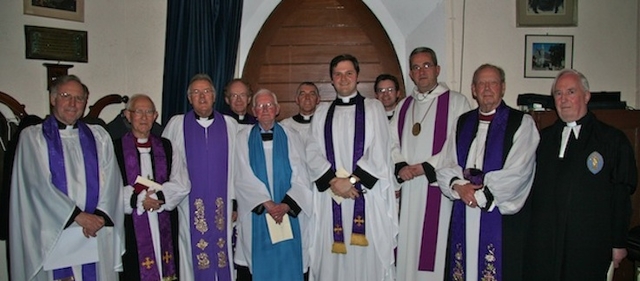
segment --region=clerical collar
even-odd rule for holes
[[[238,115],[238,120],[243,121],[245,118],[245,114],[242,115],[238,114],[237,117]]]
[[[261,133],[262,141],[269,141],[273,140],[273,131],[271,129],[267,130],[264,130],[261,126],[260,129]]]
[[[199,116],[194,110],[195,118],[197,120],[212,120],[214,117],[214,111],[212,111],[210,115],[207,117],[203,117]]]
[[[139,148],[149,148],[151,147],[151,143],[148,138],[137,138],[136,141],[136,147]]]
[[[493,110],[487,113],[481,112],[483,111],[478,110],[479,112],[479,120],[481,121],[490,122],[492,121],[494,116],[495,116],[496,110],[496,109]]]
[[[423,101],[428,98],[431,93],[432,93],[438,88],[439,84],[436,84],[433,88],[424,93],[420,92],[417,86],[414,87],[413,95],[415,99],[419,101]]]
[[[355,101],[354,97],[356,97],[358,93],[357,91],[352,94],[348,96],[344,97],[338,95],[336,99],[336,105],[355,105]]]
[[[391,120],[392,116],[393,117],[395,110],[394,108],[394,110],[386,111],[386,113],[388,120]]]
[[[71,129],[76,129],[77,127],[77,122],[72,125],[68,125],[63,123],[56,118],[56,121],[58,125],[58,129],[60,130]]]
[[[309,124],[311,121],[313,117],[313,115],[306,116],[306,115],[299,114],[292,116],[292,119],[298,123],[305,124]]]

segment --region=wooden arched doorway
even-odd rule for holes
[[[282,119],[298,113],[295,101],[295,91],[300,82],[311,81],[317,84],[323,101],[335,99],[335,94],[329,75],[329,61],[338,54],[349,53],[358,58],[360,65],[360,70],[358,90],[367,97],[374,97],[374,83],[377,76],[382,73],[389,73],[397,77],[401,83],[404,79],[394,48],[385,30],[370,9],[361,0],[283,0],[270,15],[255,39],[247,57],[242,77],[256,90],[260,88],[268,88],[277,94],[281,107],[281,113],[277,119]]]

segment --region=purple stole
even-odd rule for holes
[[[219,281],[232,281],[230,274],[229,254],[227,248],[228,217],[227,208],[227,194],[228,184],[227,180],[228,172],[228,148],[227,127],[223,116],[219,112],[214,112],[214,121],[208,128],[204,128],[197,123],[194,111],[189,111],[184,116],[184,144],[191,189],[189,197],[192,260],[195,280],[212,280],[217,276]],[[215,227],[209,228],[208,223],[213,223]]]
[[[365,117],[364,98],[359,93],[353,98],[355,101],[355,128],[354,145],[352,165],[352,170],[356,170],[357,162],[362,156],[364,150],[365,128]],[[360,196],[355,199],[353,219],[351,245],[368,246],[368,242],[365,233],[365,200],[364,196]],[[332,230],[334,242],[332,246],[332,253],[347,254],[344,238],[341,205],[335,202],[335,200],[332,200],[333,226]],[[337,101],[338,100],[334,100],[328,110],[325,122],[324,132],[325,148],[327,159],[331,164],[332,169],[335,170],[335,157],[333,143],[333,116]],[[356,183],[355,188],[359,191],[363,190],[360,183]]]
[[[157,213],[159,222],[159,227],[162,261],[155,261],[155,253],[152,240],[151,232],[149,225],[148,213],[144,212],[140,216],[135,209],[132,213],[132,217],[138,253],[140,280],[174,280],[177,278],[175,268],[175,258],[173,249],[170,216],[168,211]],[[135,184],[136,177],[141,174],[140,166],[136,144],[136,139],[130,131],[122,137],[122,144],[127,183],[132,186]],[[154,135],[149,135],[149,140],[151,143],[151,152],[153,156],[153,170],[154,180],[159,183],[167,182],[168,174],[167,160],[161,138]],[[160,278],[157,263],[162,262],[162,278]]]
[[[420,271],[434,271],[436,254],[436,247],[438,234],[439,214],[441,202],[441,192],[439,186],[435,185],[428,185],[427,190],[427,200],[422,234],[422,241],[420,251],[418,269]],[[442,149],[446,139],[447,133],[449,102],[450,93],[447,91],[439,96],[437,102],[438,102],[435,122],[434,135],[432,146],[432,155],[439,153]],[[410,105],[413,101],[413,97],[409,96],[402,106],[399,117],[398,128],[398,134],[400,141],[400,145],[402,145],[402,138],[405,121],[406,113]]]
[[[502,280],[501,270],[502,266],[502,217],[498,209],[491,212],[482,211],[480,221],[480,230],[478,260],[478,277],[492,276],[494,280]],[[466,256],[467,251],[465,234],[466,224],[466,204],[460,200],[455,200],[452,213],[449,243],[449,252],[448,261],[452,280],[465,280]],[[503,165],[504,144],[508,118],[510,110],[503,102],[497,109],[494,117],[488,129],[483,164],[483,174],[502,169]],[[466,163],[472,142],[475,138],[479,122],[478,117],[479,113],[477,108],[469,114],[459,130],[459,137],[457,141],[457,147],[458,163],[460,167],[466,167]],[[484,177],[475,175],[472,180],[477,180]]]
[[[99,200],[99,175],[98,158],[95,138],[87,125],[77,120],[77,125],[80,143],[82,149],[86,182],[86,199],[84,212],[90,213],[94,213]],[[63,147],[58,127],[58,122],[53,115],[49,115],[43,123],[42,127],[44,137],[47,143],[47,148],[49,160],[49,167],[53,184],[61,192],[68,196],[68,190],[64,157]],[[96,263],[82,264],[82,274],[83,280],[92,281],[97,279],[96,274]],[[71,266],[66,268],[53,270],[53,278],[56,280],[74,276]]]

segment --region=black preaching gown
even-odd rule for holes
[[[537,171],[531,194],[526,207],[531,216],[530,233],[525,261],[525,280],[605,280],[607,271],[612,259],[612,248],[625,248],[631,212],[631,195],[636,188],[637,174],[633,150],[626,136],[620,131],[597,120],[591,112],[577,122],[582,124],[578,139],[570,140],[563,160],[558,157],[564,123],[560,120],[542,131],[541,138],[537,153]]]

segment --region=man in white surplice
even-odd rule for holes
[[[234,180],[238,205],[238,242],[234,260],[237,265],[238,281],[251,280],[308,280],[310,231],[309,224],[313,213],[311,183],[308,177],[303,139],[295,130],[276,124],[275,119],[280,110],[275,94],[263,88],[254,95],[252,110],[259,123],[240,131],[237,138],[236,165]],[[279,233],[279,229],[291,233],[291,238],[278,241],[276,236],[270,234]],[[274,223],[288,229],[274,228]]]
[[[390,122],[390,129],[392,145],[392,155],[397,182],[401,185],[400,213],[397,258],[397,270],[398,280],[442,280],[444,271],[444,262],[451,203],[442,196],[436,182],[434,169],[437,164],[437,155],[440,151],[447,136],[454,128],[457,117],[471,108],[466,97],[439,84],[437,80],[440,70],[435,52],[428,47],[418,47],[410,54],[410,76],[415,85],[411,94],[397,105],[394,116]]]
[[[216,92],[211,79],[207,74],[196,74],[191,80],[188,89],[188,100],[194,109],[184,114],[172,117],[165,128],[163,136],[171,141],[173,151],[172,168],[169,183],[162,186],[165,197],[165,209],[171,210],[177,206],[179,217],[179,262],[180,280],[207,280],[226,281],[233,280],[232,238],[233,190],[231,169],[233,165],[233,155],[238,124],[231,117],[225,116],[213,110]]]
[[[299,111],[298,114],[282,120],[278,123],[282,125],[293,129],[300,133],[303,137],[307,137],[310,130],[310,125],[317,106],[320,102],[320,95],[317,86],[312,82],[307,81],[301,83],[296,90],[296,99],[295,101],[298,106]]]
[[[151,133],[158,113],[152,100],[146,94],[134,94],[129,100],[123,113],[126,119],[131,125],[131,130],[127,132],[120,138],[114,140],[114,147],[124,184],[123,193],[125,216],[124,224],[126,252],[123,256],[123,270],[120,274],[120,280],[170,280],[177,277],[176,273],[177,257],[177,210],[164,210],[164,194],[160,185],[168,181],[171,168],[172,151],[170,142]]]
[[[52,114],[41,124],[25,128],[18,144],[12,178],[10,212],[10,233],[11,275],[13,280],[97,280],[118,280],[117,271],[122,271],[121,256],[124,252],[123,211],[121,192],[122,182],[109,134],[101,126],[87,125],[78,120],[83,115],[88,96],[86,88],[76,76],[70,75],[58,78],[51,87],[49,96]],[[86,246],[85,251],[78,252],[78,245]],[[72,260],[73,254],[80,254],[78,259]],[[71,240],[74,246],[62,242]],[[97,244],[91,244],[91,239]]]
[[[454,202],[452,212],[446,263],[445,280],[521,280],[523,267],[524,229],[529,222],[518,213],[523,206],[531,188],[535,167],[535,153],[540,138],[534,122],[530,115],[509,107],[502,101],[505,91],[505,74],[501,68],[490,64],[484,64],[475,71],[471,87],[473,96],[477,101],[479,107],[460,116],[455,131],[451,133],[441,154],[441,168],[437,170],[437,178],[442,193]]]
[[[335,57],[330,63],[330,73],[333,85],[338,95],[331,104],[320,104],[313,118],[311,128],[313,141],[308,145],[307,154],[310,176],[314,182],[315,238],[312,244],[312,272],[315,280],[393,280],[394,249],[396,244],[397,226],[397,215],[395,204],[389,142],[388,122],[383,106],[378,100],[365,98],[357,92],[359,65],[356,57],[346,54]]]

